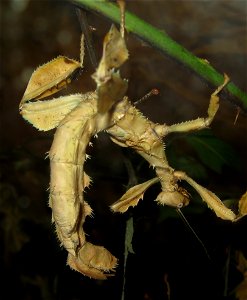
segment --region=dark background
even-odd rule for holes
[[[167,299],[168,285],[170,289],[170,299],[235,299],[235,290],[244,277],[237,267],[236,252],[240,251],[246,254],[246,219],[233,224],[219,219],[207,208],[193,191],[191,205],[183,210],[188,221],[203,242],[210,257],[208,258],[203,248],[175,211],[170,208],[157,206],[154,200],[160,188],[156,186],[146,193],[143,201],[135,208],[123,215],[113,215],[108,207],[123,194],[129,181],[124,161],[131,161],[139,183],[153,177],[153,172],[143,160],[130,150],[113,145],[106,134],[100,134],[89,153],[93,157],[86,165],[89,175],[93,177],[93,184],[85,196],[94,210],[94,218],[87,220],[85,227],[89,240],[106,247],[119,258],[119,265],[116,271],[116,276],[105,281],[92,280],[70,270],[66,265],[66,251],[59,247],[51,221],[51,212],[48,207],[49,161],[44,159],[51,145],[54,132],[39,132],[20,117],[18,106],[33,70],[38,66],[61,54],[78,60],[79,52],[80,27],[73,5],[63,1],[45,1],[3,0],[1,4],[1,98],[0,201],[0,299],[69,299],[121,299],[123,280],[123,263],[125,225],[128,218],[133,217],[134,223],[133,247],[135,254],[129,254],[125,276],[126,284],[125,299]],[[246,1],[133,1],[128,1],[127,8],[144,20],[165,31],[174,39],[196,55],[207,60],[219,71],[227,73],[233,82],[247,93],[247,5]],[[129,81],[128,97],[135,101],[139,99],[153,88],[158,88],[161,94],[151,98],[139,106],[140,110],[154,122],[172,124],[206,115],[210,95],[214,89],[184,67],[131,34],[126,38],[130,56],[121,72]],[[196,180],[213,191],[236,210],[238,198],[246,191],[247,156],[247,135],[246,116],[241,112],[234,126],[237,109],[228,99],[223,99],[211,129],[218,140],[228,144],[234,152],[234,157],[228,160],[226,147],[226,160],[217,171],[201,160],[196,150],[186,142],[186,135],[169,137],[167,141],[167,152],[173,166],[185,170]],[[99,15],[88,13],[88,23],[95,28],[93,39],[96,55],[100,58],[103,37],[111,25],[110,21]],[[95,86],[91,76],[94,70],[86,52],[83,74],[62,94],[93,90]]]

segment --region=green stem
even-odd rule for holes
[[[126,30],[135,34],[153,46],[179,61],[192,70],[207,81],[215,86],[219,86],[224,80],[223,75],[217,71],[206,61],[195,56],[168,36],[165,32],[158,29],[147,23],[130,12],[126,11],[125,15],[126,25]],[[115,4],[106,1],[82,0],[77,0],[73,2],[77,5],[80,5],[87,9],[100,13],[109,18],[116,23],[120,23],[120,16],[119,7]],[[233,100],[236,105],[244,111],[247,112],[247,95],[234,84],[231,81],[226,88],[230,94],[237,98]]]

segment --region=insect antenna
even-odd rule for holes
[[[186,218],[182,212],[180,208],[177,208],[176,210],[182,220],[185,224],[190,230],[196,238],[198,242],[199,242],[203,249],[206,255],[211,262],[211,258],[205,246],[202,241],[199,237],[195,231],[189,223]]]
[[[92,64],[94,69],[96,69],[98,65],[96,56],[95,51],[93,45],[92,38],[91,34],[92,30],[87,21],[87,17],[85,12],[81,9],[80,8],[76,8],[76,11],[80,25],[81,31],[84,33],[85,37],[87,50]]]
[[[149,98],[153,95],[157,95],[159,94],[159,90],[155,88],[153,89],[141,98],[133,103],[135,106],[136,106],[143,102]]]

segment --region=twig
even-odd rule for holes
[[[225,277],[224,288],[224,292],[223,296],[226,297],[227,297],[228,293],[228,289],[229,273],[230,262],[231,256],[231,247],[229,247],[228,250],[226,263],[225,268]]]
[[[125,300],[125,284],[126,282],[125,277],[126,269],[128,254],[130,253],[134,253],[132,246],[132,242],[134,231],[133,221],[133,217],[132,216],[127,219],[126,223],[125,236],[125,241],[124,260],[124,264],[123,279],[123,283],[121,300]],[[137,179],[134,168],[130,160],[124,156],[124,163],[128,173],[129,179],[127,187],[127,189],[137,184]]]
[[[207,61],[195,56],[183,47],[168,36],[165,32],[158,29],[147,23],[130,12],[126,11],[125,14],[125,26],[127,31],[133,33],[154,47],[160,50],[186,66],[208,82],[218,87],[223,81],[223,75],[214,69]],[[71,1],[78,6],[82,6],[86,9],[99,13],[109,18],[116,23],[120,23],[120,19],[121,19],[118,6],[110,2],[104,1],[81,0]],[[236,97],[232,100],[236,106],[240,108],[243,112],[247,113],[247,95],[233,83],[231,82],[227,85],[226,89],[230,94]]]
[[[171,290],[170,285],[168,279],[168,275],[167,272],[164,276],[164,280],[167,290],[167,299],[170,300],[171,298]]]
[[[86,45],[91,62],[94,68],[95,69],[96,69],[98,64],[94,48],[92,44],[92,40],[90,31],[85,12],[82,9],[78,8],[77,7],[76,11],[78,18],[80,24],[81,30],[84,34],[85,35]]]

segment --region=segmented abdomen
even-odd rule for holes
[[[83,166],[86,156],[86,149],[91,138],[95,133],[95,126],[96,104],[94,93],[88,93],[88,98],[82,102],[69,114],[65,118],[60,124],[55,134],[54,140],[49,154],[51,170],[50,189],[50,205],[52,209],[53,219],[55,223],[58,236],[64,247],[74,256],[76,251],[85,241],[84,233],[82,229],[82,225],[85,219],[86,215],[90,214],[91,210],[88,204],[84,203],[83,198],[83,192],[85,185],[83,176],[84,170]]]

